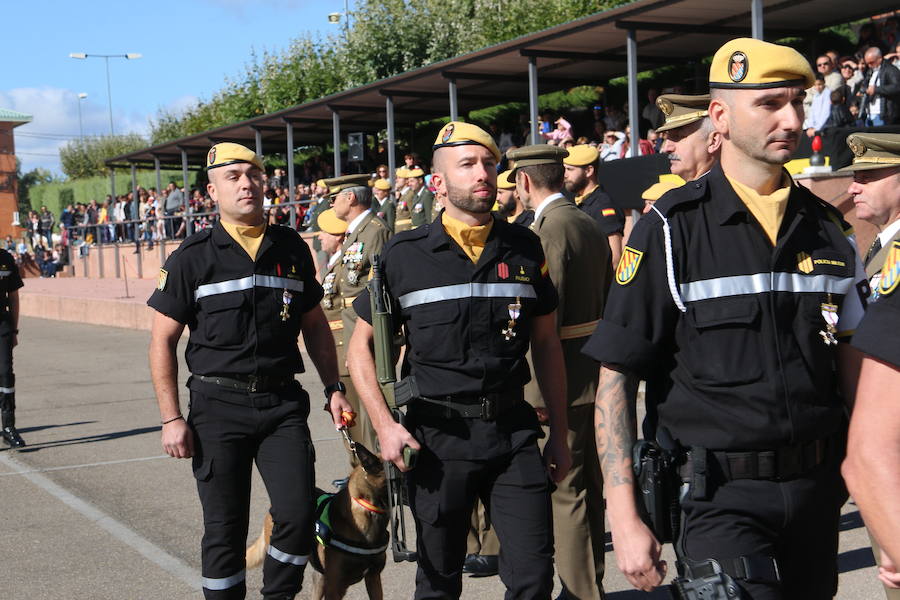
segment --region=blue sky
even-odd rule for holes
[[[225,78],[238,76],[254,51],[281,50],[303,32],[337,33],[338,26],[328,24],[327,13],[344,11],[344,0],[169,0],[133,1],[85,0],[70,2],[46,0],[3,3],[4,35],[0,37],[0,51],[6,59],[0,85],[0,107],[33,115],[33,122],[15,129],[17,154],[25,171],[41,166],[59,173],[58,147],[79,134],[78,93],[89,94],[82,102],[82,118],[85,135],[109,134],[109,123],[105,67],[103,58],[69,59],[69,52],[105,54],[142,53],[139,60],[109,59],[115,133],[135,132],[147,134],[149,121],[163,108],[178,110],[210,96],[223,86]]]

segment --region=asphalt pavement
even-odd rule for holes
[[[201,515],[189,461],[165,457],[159,444],[159,419],[147,365],[148,332],[23,317],[15,360],[19,428],[30,447],[19,452],[0,449],[0,590],[4,600],[201,599],[199,542],[202,534]],[[874,562],[856,508],[849,502],[842,520],[839,599],[874,599],[884,597],[875,579]],[[314,399],[310,425],[317,451],[317,479],[319,487],[330,490],[330,482],[347,474],[349,467],[343,445],[317,400],[322,384],[313,372],[300,377]],[[389,562],[383,576],[385,598],[412,598],[415,565]],[[633,591],[615,567],[615,556],[608,545],[606,585],[609,600],[657,599],[670,597],[663,589],[652,595]],[[476,579],[465,577],[463,599],[502,598],[504,588],[498,577]],[[268,505],[261,479],[254,475],[250,541],[256,538]],[[260,597],[261,571],[248,572],[248,598]],[[351,589],[348,598],[367,598],[362,584]],[[183,361],[179,372],[182,382],[187,376]],[[670,567],[675,562],[667,547]],[[298,597],[310,597],[305,588]]]

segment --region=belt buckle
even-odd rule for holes
[[[248,385],[249,383],[248,390],[249,392],[253,393],[257,392],[258,386],[260,382],[259,378],[253,374],[248,377]]]
[[[485,397],[481,397],[481,419],[487,421],[492,421],[496,419],[498,410],[497,409],[497,403],[495,398]]]

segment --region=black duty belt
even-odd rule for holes
[[[413,411],[419,414],[449,418],[457,417],[490,421],[495,419],[523,400],[523,390],[519,389],[514,392],[491,393],[480,395],[471,395],[467,396],[459,395],[440,397],[429,397],[419,396],[412,403]]]
[[[229,389],[242,392],[258,393],[262,393],[282,390],[291,385],[296,381],[293,377],[277,376],[256,376],[252,375],[227,377],[221,376],[213,376],[195,375],[194,377],[202,382],[217,385]]]
[[[836,434],[831,437],[771,450],[743,451],[708,451],[709,457],[717,462],[727,480],[747,479],[770,480],[786,480],[799,476],[822,463],[830,456],[842,436]],[[686,471],[692,471],[697,461],[690,459],[682,468],[682,476]]]

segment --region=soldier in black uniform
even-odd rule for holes
[[[867,283],[851,232],[838,211],[793,182],[782,167],[796,148],[801,128],[803,91],[814,80],[808,62],[793,49],[751,39],[736,39],[721,47],[712,61],[710,117],[722,136],[721,163],[702,177],[664,195],[637,224],[620,261],[604,315],[584,351],[602,364],[595,414],[598,452],[603,467],[608,516],[620,568],[635,587],[648,590],[662,583],[666,570],[657,540],[638,516],[632,472],[635,392],[639,379],[646,379],[647,418],[644,436],[653,439],[664,429],[689,452],[682,467],[681,534],[675,545],[686,587],[709,584],[721,595],[708,597],[776,600],[832,598],[836,590],[839,511],[847,496],[839,472],[846,430],[844,402],[851,402],[858,355],[846,342],[862,316]]]
[[[625,213],[615,205],[609,195],[605,193],[600,185],[597,170],[599,163],[599,151],[590,145],[576,145],[568,149],[569,155],[564,159],[565,169],[565,187],[579,208],[595,219],[601,230],[607,237],[611,252],[612,266],[617,265],[622,252],[623,239],[626,222]]]
[[[496,192],[496,165],[501,155],[490,135],[473,125],[452,121],[440,131],[434,146],[434,184],[448,200],[439,220],[396,236],[384,247],[384,277],[394,302],[395,326],[405,328],[407,342],[402,385],[415,385],[405,428],[393,421],[377,385],[370,346],[373,336],[369,295],[364,291],[353,304],[360,317],[347,354],[351,376],[377,430],[383,457],[405,470],[401,451],[404,445],[421,449],[417,465],[408,475],[411,507],[416,520],[418,552],[415,598],[459,598],[468,526],[476,497],[483,501],[501,542],[500,574],[511,598],[548,598],[552,590],[552,529],[550,507],[550,478],[559,482],[571,464],[566,445],[565,383],[561,351],[555,325],[556,294],[547,273],[539,241],[531,231],[490,215]],[[523,401],[523,385],[531,378],[524,353],[531,345],[535,370],[551,415],[550,433],[542,460],[537,443],[539,426],[533,409]]]
[[[168,454],[176,458],[191,458],[204,515],[202,551],[203,593],[207,599],[239,599],[245,597],[245,549],[248,527],[251,467],[254,459],[268,491],[275,524],[264,565],[264,599],[289,599],[298,592],[312,542],[314,451],[306,421],[310,408],[310,398],[293,376],[304,370],[297,339],[302,331],[307,350],[326,387],[326,403],[336,427],[341,423],[341,410],[351,410],[339,381],[332,335],[319,303],[323,296],[308,247],[293,229],[265,223],[262,205],[262,161],[256,154],[239,144],[221,143],[208,152],[209,193],[219,206],[221,220],[215,226],[189,237],[167,260],[149,304],[155,311],[150,352],[151,372],[162,416],[162,444]],[[191,372],[189,414],[186,423],[178,401],[176,347],[185,325],[191,329],[185,356]]]
[[[15,376],[13,372],[13,349],[17,344],[19,309],[19,298],[18,291],[23,285],[18,268],[12,255],[5,250],[0,249],[0,422],[2,426],[0,433],[4,442],[12,448],[17,449],[27,445],[16,429],[15,414]]]

